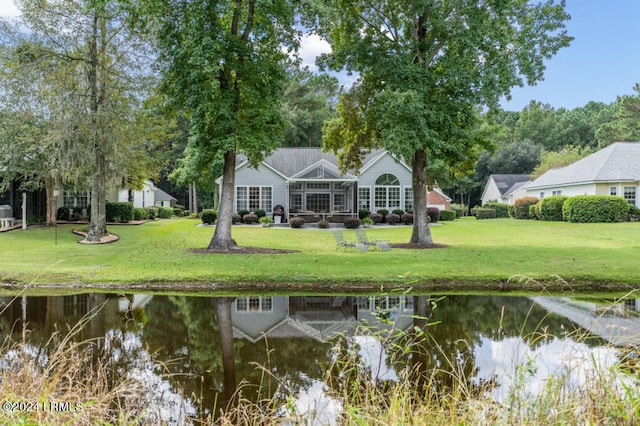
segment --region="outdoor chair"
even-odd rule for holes
[[[368,238],[364,229],[355,229],[358,244],[366,245],[367,247],[371,247],[383,251],[387,251],[391,250],[391,246],[389,245],[388,240],[382,239],[378,239],[371,241]]]
[[[357,248],[361,252],[367,251],[368,247],[362,245],[354,242],[348,242],[345,238],[342,231],[334,229],[332,232],[336,241],[336,250],[342,247],[345,251],[349,249],[353,249]]]

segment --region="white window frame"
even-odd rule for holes
[[[403,202],[405,212],[413,211],[414,207],[414,205],[413,188],[409,186],[405,186],[404,189],[404,204]]]
[[[637,193],[637,189],[636,187],[626,186],[628,187],[623,187],[623,195],[629,204],[636,205]]]
[[[235,311],[239,313],[258,312],[273,312],[273,300],[271,296],[249,296],[247,297],[237,297],[235,301],[234,306]]]
[[[271,211],[273,203],[273,186],[244,185],[236,186],[235,196],[236,212],[243,210],[253,211],[261,209],[267,212]]]

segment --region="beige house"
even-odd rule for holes
[[[565,167],[550,170],[524,187],[528,196],[534,196],[541,199],[547,196],[558,195],[574,196],[579,195],[604,195],[623,196],[631,205],[640,206],[637,194],[640,187],[640,142],[616,142],[601,150]]]

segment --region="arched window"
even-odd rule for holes
[[[376,180],[374,190],[374,198],[375,211],[382,209],[386,209],[390,211],[394,209],[399,209],[401,200],[400,193],[400,183],[398,178],[392,174],[386,173],[379,176]]]

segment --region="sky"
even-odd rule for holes
[[[513,88],[511,101],[502,100],[502,107],[507,110],[520,111],[532,100],[549,104],[553,107],[571,109],[585,105],[590,101],[600,101],[608,104],[615,101],[617,96],[634,94],[633,87],[640,79],[640,38],[638,30],[640,13],[640,0],[566,0],[566,8],[572,19],[566,24],[569,35],[575,38],[569,47],[562,49],[546,63],[545,79],[532,87]],[[312,70],[316,69],[314,62],[317,55],[330,49],[329,44],[315,36],[303,39],[300,54],[303,64],[310,66]],[[0,16],[15,16],[19,13],[12,0],[0,0]],[[355,77],[341,73],[337,75],[345,88],[349,88]]]

